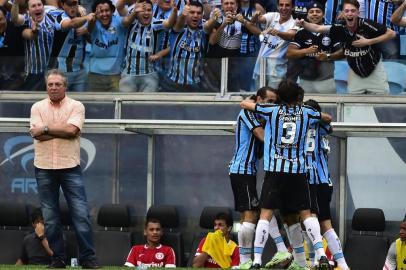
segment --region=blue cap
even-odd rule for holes
[[[308,11],[313,8],[317,8],[321,9],[324,14],[325,6],[320,3],[316,1],[312,1],[307,7],[307,11]]]

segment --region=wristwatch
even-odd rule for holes
[[[48,126],[44,126],[43,133],[44,135],[48,134],[49,130]]]
[[[331,60],[331,55],[332,54],[328,53],[325,55],[327,56],[327,60]]]
[[[39,236],[36,237],[41,241],[43,241],[46,237],[44,233],[43,235]]]

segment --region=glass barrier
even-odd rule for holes
[[[397,95],[405,93],[406,81],[406,60],[385,60],[379,63],[372,74],[364,79],[360,79],[349,66],[346,60],[330,62],[318,62],[310,58],[286,60],[277,60],[269,58],[245,57],[215,58],[204,58],[198,63],[184,62],[171,69],[171,59],[164,59],[159,63],[148,63],[153,66],[154,73],[147,75],[137,75],[131,76],[123,75],[122,71],[115,74],[100,74],[90,71],[94,61],[87,53],[83,63],[77,71],[67,72],[68,82],[68,90],[74,92],[170,92],[185,93],[189,92],[210,93],[222,93],[255,92],[259,87],[267,85],[275,88],[285,75],[289,79],[295,80],[303,87],[306,93],[315,94],[374,94]],[[2,56],[0,63],[0,90],[10,90],[41,91],[45,89],[45,84],[42,73],[25,75],[25,65],[23,56],[9,57]],[[61,66],[61,59],[50,59],[54,67]],[[102,60],[109,63],[117,59],[106,59]]]

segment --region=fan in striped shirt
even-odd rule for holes
[[[84,24],[95,20],[95,14],[93,13],[83,16],[82,17],[79,11],[79,2],[76,0],[62,0],[61,2],[63,10],[59,10],[51,11],[50,14],[53,15],[56,24],[56,28],[50,62],[49,63],[49,68],[56,68],[65,73],[68,79],[68,91],[85,91],[87,87],[87,73],[83,65],[85,54],[85,48],[86,44],[85,35],[81,35],[77,33],[76,28],[82,27]]]
[[[203,5],[196,1],[192,1],[183,8],[182,12],[178,17],[177,21],[170,34],[170,67],[167,74],[167,79],[163,87],[163,91],[186,92],[196,92],[201,91],[200,79],[201,69],[201,63],[206,47],[206,37],[201,24],[203,13]]]
[[[171,14],[167,20],[152,20],[152,2],[149,0],[141,0],[135,4],[134,8],[130,14],[129,19],[124,21],[125,25],[129,25],[129,31],[127,36],[126,49],[125,66],[122,73],[119,87],[120,91],[126,92],[135,91],[158,91],[158,75],[154,63],[159,60],[164,56],[169,53],[169,47],[159,51],[158,33],[162,30],[171,28],[176,21],[177,11],[176,7],[173,8]]]
[[[22,90],[45,90],[45,85],[44,74],[47,69],[54,37],[55,25],[54,17],[44,11],[44,6],[41,0],[28,0],[28,13],[24,15],[19,14],[19,5],[23,4],[25,0],[18,0],[13,3],[11,11],[11,19],[14,24],[18,26],[23,25],[24,29],[22,35],[25,41],[25,79],[23,84],[21,87]]]

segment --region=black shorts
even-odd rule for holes
[[[233,191],[235,206],[235,210],[241,212],[249,210],[258,210],[258,206],[259,204],[256,186],[256,175],[236,174],[230,174],[231,186]]]
[[[306,174],[294,174],[286,173],[266,172],[265,179],[262,188],[260,200],[260,207],[267,209],[279,209],[282,215],[293,214],[301,210],[305,210],[310,209],[310,198],[308,182],[307,183]]]
[[[332,196],[333,191],[333,187],[330,185],[326,183],[327,184],[310,185],[311,205],[311,212],[317,215],[319,220],[319,221],[330,220],[331,220],[330,204]]]

